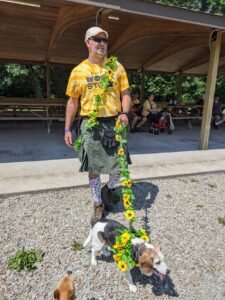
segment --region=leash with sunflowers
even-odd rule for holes
[[[114,259],[117,263],[118,268],[124,273],[128,268],[133,268],[136,264],[135,260],[132,257],[132,244],[131,240],[136,237],[142,238],[143,240],[148,241],[149,239],[145,229],[138,230],[134,230],[133,224],[136,218],[133,204],[135,200],[135,196],[132,189],[133,182],[130,176],[130,172],[128,169],[128,165],[126,153],[127,137],[127,132],[125,124],[121,123],[119,119],[117,119],[114,129],[116,141],[119,143],[118,152],[119,157],[118,159],[120,175],[120,179],[122,187],[123,204],[125,209],[125,217],[129,222],[129,229],[120,230],[120,235],[116,237],[116,242],[112,249]],[[99,124],[97,117],[99,110],[104,106],[104,96],[107,89],[112,83],[114,72],[116,65],[117,59],[114,55],[106,60],[103,66],[104,70],[100,80],[100,87],[96,95],[94,96],[93,111],[88,114],[89,119],[85,126],[85,131]],[[76,151],[79,150],[84,140],[83,138],[84,132],[77,137],[72,148]]]

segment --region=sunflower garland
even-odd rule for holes
[[[112,83],[112,81],[114,77],[114,70],[116,66],[117,60],[118,62],[117,57],[113,56],[112,56],[106,60],[103,66],[104,70],[99,83],[99,87],[95,96],[94,97],[93,109],[88,115],[89,118],[87,123],[85,124],[86,130],[93,127],[98,125],[100,123],[97,119],[98,114],[99,110],[103,107],[104,103],[105,92]],[[83,135],[84,137],[84,132],[78,136],[74,142],[73,147],[74,151],[79,151],[81,146],[82,145],[84,140]]]
[[[123,203],[125,210],[125,217],[129,222],[129,228],[132,228],[136,218],[134,209],[133,205],[135,200],[135,196],[132,189],[133,182],[130,176],[130,171],[128,170],[128,166],[126,152],[125,148],[127,144],[126,134],[127,136],[126,126],[118,119],[114,128],[115,134],[115,138],[119,143],[118,154],[119,156],[118,161],[119,163],[120,179],[122,187],[122,193]],[[128,267],[131,268],[137,265],[132,256],[132,244],[131,240],[136,237],[138,237],[146,241],[150,240],[145,230],[146,229],[136,230],[125,229],[120,231],[120,235],[116,237],[116,242],[112,250],[114,254],[113,257],[116,262],[118,267],[122,272],[126,271]]]
[[[132,228],[136,218],[133,205],[135,198],[132,188],[133,182],[130,176],[130,172],[128,169],[128,165],[126,153],[126,149],[127,141],[126,137],[127,133],[125,124],[121,123],[119,119],[117,119],[116,124],[114,128],[116,141],[119,142],[118,153],[119,158],[117,160],[119,164],[120,178],[122,189],[123,204],[125,209],[125,217],[129,222],[129,228]],[[132,257],[132,244],[131,240],[136,237],[141,238],[146,241],[149,241],[149,238],[145,230],[146,229],[136,230],[125,229],[120,231],[120,235],[116,237],[116,242],[112,249],[114,259],[117,263],[118,268],[124,273],[128,268],[133,268],[136,264]],[[104,70],[103,74],[101,77],[98,90],[95,96],[94,95],[93,111],[88,114],[89,119],[85,126],[87,130],[99,124],[97,117],[99,110],[103,107],[105,94],[106,90],[112,83],[114,76],[114,71],[117,61],[117,57],[113,56],[107,59],[103,66]],[[78,136],[73,145],[74,151],[79,151],[80,148],[84,140],[83,138],[84,132]]]

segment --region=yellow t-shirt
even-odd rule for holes
[[[155,102],[153,101],[150,102],[149,100],[146,100],[143,105],[142,114],[142,116],[146,117],[150,112],[153,113],[157,113],[158,109],[157,111],[157,106]]]
[[[104,71],[103,65],[92,64],[87,60],[85,60],[72,70],[68,83],[66,93],[70,97],[76,99],[80,97],[80,101],[81,109],[80,115],[85,116],[89,114],[93,109],[94,99],[94,95],[96,95],[99,87],[99,81],[105,70]],[[129,85],[126,72],[121,64],[117,62],[114,72],[113,79],[112,78],[113,84],[107,88],[103,101],[103,108],[99,109],[98,117],[107,117],[117,115],[121,110],[121,106],[120,93],[125,90],[129,88]]]

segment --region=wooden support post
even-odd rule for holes
[[[140,102],[143,103],[144,99],[144,94],[145,80],[145,73],[143,69],[143,66],[140,74],[141,78],[141,82],[140,97]]]
[[[203,114],[201,126],[200,140],[199,147],[200,150],[207,150],[208,148],[208,144],[210,128],[211,124],[212,112],[213,103],[215,90],[217,74],[218,70],[219,58],[221,43],[222,32],[217,32],[215,31],[211,39],[211,49],[209,61],[208,73],[207,77],[206,94],[204,104]]]
[[[181,72],[180,71],[178,77],[178,81],[177,96],[177,100],[176,98],[177,102],[177,105],[180,106],[181,104],[182,87],[183,79],[183,73]]]
[[[51,93],[50,80],[51,80],[50,77],[51,77],[50,74],[51,70],[50,72],[50,64],[48,61],[46,64],[46,79],[47,95],[47,99],[48,101],[51,97]]]

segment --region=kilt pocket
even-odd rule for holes
[[[113,149],[117,147],[118,146],[118,142],[116,141],[115,136],[114,130],[110,128],[111,129],[107,128],[104,128],[103,132],[102,133],[102,145],[107,149]]]

